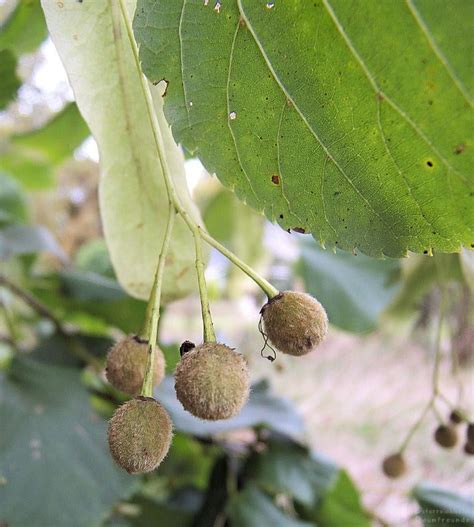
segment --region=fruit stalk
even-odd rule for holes
[[[200,295],[202,319],[203,321],[203,330],[204,342],[215,342],[216,340],[209,304],[208,293],[206,285],[202,252],[202,240],[199,232],[199,228],[192,231],[194,237],[196,258],[195,263],[198,281]]]
[[[165,234],[162,245],[149,302],[147,309],[145,325],[146,330],[145,335],[148,342],[148,357],[141,393],[145,397],[153,397],[153,367],[155,360],[155,351],[159,318],[163,275],[166,257],[169,247],[176,211],[170,202]]]

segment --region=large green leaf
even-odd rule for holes
[[[312,239],[301,241],[302,254],[299,269],[305,281],[307,291],[316,297],[324,305],[331,323],[345,330],[360,333],[367,332],[376,328],[379,316],[394,297],[399,287],[395,282],[399,269],[399,262],[393,259],[377,260],[360,254],[356,256],[347,252],[338,251],[334,253],[323,250],[317,246]]]
[[[102,173],[99,192],[101,212],[106,241],[119,282],[131,295],[144,299],[149,296],[164,232],[169,207],[159,160],[134,58],[121,15],[119,2],[65,0],[61,3],[42,1],[50,33],[68,74],[78,106],[99,146]],[[182,220],[177,218],[165,272],[164,301],[180,297],[192,291],[195,282],[193,245],[190,233]],[[162,111],[161,87],[152,87],[158,116],[166,148],[166,157],[181,199],[196,218],[198,212],[192,207],[186,186],[182,152],[174,142]],[[127,4],[133,14],[135,1],[129,0]]]
[[[41,6],[38,0],[19,0],[16,8],[0,28],[0,49],[5,48],[10,49],[18,56],[24,53],[33,52],[47,36],[47,30]]]
[[[224,184],[234,190],[239,197],[286,228],[309,231],[324,245],[351,250],[355,247],[370,255],[402,256],[408,252],[455,251],[474,242],[472,107],[472,79],[470,62],[473,52],[472,26],[474,4],[468,0],[451,1],[415,0],[396,2],[332,0],[302,1],[231,0],[224,2],[139,0],[134,26],[144,70],[151,81],[168,80],[165,111],[177,141],[200,157],[209,172],[215,172]]]
[[[29,525],[63,527],[88,527],[98,524],[120,498],[128,496],[136,479],[128,476],[114,465],[106,446],[106,424],[93,413],[90,407],[87,393],[78,380],[81,371],[38,362],[30,358],[17,358],[7,376],[0,380],[0,474],[5,483],[0,490],[0,521],[12,527],[22,527]]]
[[[30,254],[46,251],[54,254],[63,261],[66,259],[64,252],[55,239],[49,230],[42,226],[34,225],[17,225],[13,224],[0,229],[0,260],[11,258],[12,256]]]
[[[16,73],[17,62],[15,57],[11,51],[6,49],[0,49],[0,77],[1,81],[0,86],[0,110],[2,110],[15,98],[17,91],[21,84],[21,83]]]
[[[474,499],[456,494],[447,490],[428,483],[424,483],[417,486],[413,491],[413,496],[418,502],[420,506],[420,516],[425,526],[434,527],[445,527],[452,524],[470,525],[474,525]]]

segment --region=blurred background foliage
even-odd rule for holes
[[[97,200],[98,160],[94,144],[75,104],[47,32],[38,0],[4,1],[0,3],[0,427],[0,525],[9,527],[38,526],[231,526],[235,527],[288,526],[446,525],[455,521],[474,525],[474,503],[466,496],[474,471],[460,452],[445,454],[431,446],[432,420],[422,427],[410,453],[411,475],[401,482],[387,482],[379,472],[380,458],[398,446],[431,392],[432,337],[437,328],[441,291],[449,303],[443,329],[443,387],[456,402],[472,405],[473,331],[473,253],[410,257],[405,260],[375,260],[360,254],[324,251],[310,236],[283,232],[244,205],[204,172],[196,160],[187,160],[189,183],[211,234],[269,277],[279,289],[305,289],[325,304],[332,326],[330,339],[317,356],[298,360],[280,356],[272,366],[260,356],[261,338],[257,329],[259,307],[265,300],[252,283],[214,252],[207,271],[218,337],[243,351],[252,367],[254,383],[249,402],[240,415],[226,422],[202,422],[185,413],[175,398],[172,377],[181,340],[199,340],[201,332],[197,298],[188,298],[164,307],[160,335],[169,375],[155,393],[172,415],[176,433],[170,453],[157,472],[141,477],[127,475],[113,464],[106,447],[106,420],[125,398],[104,381],[103,359],[112,342],[123,334],[140,331],[146,304],[128,296],[117,282],[102,235]]]

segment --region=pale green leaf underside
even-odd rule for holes
[[[60,2],[42,1],[50,33],[65,66],[78,106],[99,146],[102,175],[99,190],[101,213],[105,236],[117,278],[126,291],[136,297],[146,299],[149,295],[163,238],[168,210],[168,200],[139,77],[118,2],[105,0],[90,2],[78,2],[74,0]],[[193,240],[183,221],[179,217],[176,222],[171,245],[166,264],[163,294],[165,301],[186,295],[195,287]],[[186,187],[182,153],[175,144],[163,116],[161,91],[153,86],[158,117],[161,123],[168,160],[180,197],[194,215]],[[136,3],[130,0],[126,2],[132,14]]]
[[[164,109],[176,139],[201,158],[209,172],[215,172],[224,184],[236,191],[237,196],[286,229],[303,229],[328,246],[349,249],[356,247],[370,255],[402,256],[409,250],[428,253],[434,250],[451,252],[474,243],[472,155],[473,95],[471,23],[474,3],[458,0],[450,2],[427,0],[389,2],[337,0],[299,1],[232,0],[218,3],[199,0],[162,1],[138,0],[134,29],[141,48],[142,67],[151,81],[165,79],[169,82]]]

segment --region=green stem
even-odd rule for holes
[[[428,413],[433,406],[435,397],[434,398],[434,394],[430,399],[421,413],[417,420],[411,428],[408,433],[401,445],[398,452],[402,454],[407,447],[413,437]]]
[[[170,200],[193,234],[197,229],[201,237],[210,245],[216,249],[251,278],[265,293],[270,300],[280,292],[275,288],[255,271],[201,228],[190,216],[186,210],[181,204],[172,182],[172,179],[166,159],[166,152],[159,122],[155,110],[148,82],[142,72],[140,64],[138,48],[134,37],[132,25],[124,0],[120,0],[120,4],[127,32],[133,52],[136,65],[140,78],[142,90],[146,104],[149,117],[161,167],[168,195]]]
[[[165,233],[159,257],[153,285],[147,310],[147,317],[145,323],[145,336],[148,342],[148,358],[141,393],[142,396],[149,397],[153,397],[153,375],[155,359],[155,355],[160,308],[163,276],[166,258],[168,252],[176,211],[170,202]]]
[[[216,340],[210,309],[204,271],[204,266],[202,252],[202,242],[199,230],[199,228],[192,231],[195,243],[196,260],[195,261],[200,295],[203,324],[204,342],[215,342]]]

